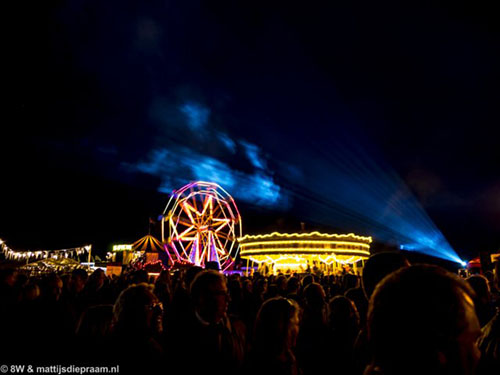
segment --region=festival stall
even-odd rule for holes
[[[73,259],[69,258],[61,258],[57,259],[53,258],[49,258],[41,260],[35,262],[29,263],[23,266],[19,267],[19,271],[27,274],[30,276],[37,276],[50,273],[69,273],[76,269],[83,269],[87,270],[87,268],[83,266],[77,261]]]

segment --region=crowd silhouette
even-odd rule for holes
[[[204,373],[282,375],[341,374],[353,375],[440,374],[500,374],[500,268],[497,261],[494,273],[463,278],[434,265],[412,265],[399,253],[378,253],[366,261],[362,277],[347,273],[336,275],[307,274],[297,275],[224,275],[220,272],[193,267],[179,271],[164,271],[155,279],[142,270],[109,277],[99,268],[88,276],[86,271],[78,269],[69,274],[28,277],[10,268],[0,269],[0,321],[2,332],[2,363],[106,365],[120,365],[120,373],[146,373],[159,370],[167,374],[200,374]]]

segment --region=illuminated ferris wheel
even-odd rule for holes
[[[241,219],[238,209],[232,197],[222,188],[214,183],[200,181],[191,183],[173,192],[163,214],[162,231],[162,240],[167,243],[173,254],[179,262],[188,262],[203,267],[209,262],[215,262],[219,264],[219,268],[224,271],[232,265],[237,254],[238,248],[237,239],[242,235]],[[168,238],[165,240],[165,226],[168,226]]]

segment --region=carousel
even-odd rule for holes
[[[306,233],[274,233],[259,235],[246,235],[239,240],[241,258],[247,261],[247,270],[250,262],[258,265],[259,271],[267,273],[292,272],[302,273],[310,272],[315,269],[324,273],[331,274],[346,268],[353,269],[357,274],[361,272],[364,262],[370,255],[370,246],[372,238],[352,234],[333,234],[316,232]]]

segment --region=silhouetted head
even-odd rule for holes
[[[162,308],[161,304],[158,299],[153,293],[153,286],[145,283],[133,284],[121,292],[113,308],[113,314],[114,326],[117,331],[122,334],[137,335],[147,335],[162,330],[161,324]]]
[[[289,351],[294,347],[298,333],[299,325],[299,308],[296,302],[292,300],[280,297],[276,297],[265,301],[261,307],[257,315],[254,331],[254,348],[267,356],[274,357]]]
[[[88,280],[88,283],[91,288],[95,290],[99,290],[104,284],[106,280],[106,276],[104,271],[102,269],[98,268],[91,274]]]
[[[44,281],[43,296],[46,300],[57,301],[59,300],[62,293],[63,286],[63,282],[61,278],[57,274],[53,273],[46,276]]]
[[[298,278],[293,276],[289,278],[287,282],[287,294],[294,293],[298,293],[300,286],[300,282]]]
[[[191,284],[195,278],[199,273],[203,271],[203,268],[202,268],[198,266],[194,266],[189,268],[188,268],[185,273],[184,281],[187,289],[189,290]]]
[[[267,292],[268,285],[268,281],[264,278],[258,278],[253,284],[253,290],[255,295],[258,296],[259,296]]]
[[[329,303],[329,324],[332,329],[337,330],[351,329],[355,329],[359,327],[360,319],[357,309],[353,301],[348,298],[344,296],[339,295],[332,298]]]
[[[0,286],[4,286],[13,287],[16,283],[18,272],[13,268],[2,268],[4,269],[0,269]]]
[[[251,279],[245,279],[243,282],[243,291],[247,293],[252,293],[253,289],[253,284]]]
[[[323,288],[319,283],[313,282],[307,286],[304,290],[304,297],[307,309],[309,310],[321,312],[325,308],[326,304],[326,295]]]
[[[32,301],[37,299],[40,295],[40,289],[38,285],[34,282],[30,282],[24,286],[23,289],[23,300],[28,301]]]
[[[484,276],[480,275],[473,275],[466,279],[467,283],[471,286],[475,293],[474,303],[475,305],[477,315],[481,326],[486,325],[494,315],[494,311],[491,307],[491,303],[492,299],[490,288],[488,280]]]
[[[302,288],[304,289],[310,284],[314,282],[314,279],[312,275],[309,274],[305,276],[302,281]]]
[[[476,300],[480,300],[482,302],[489,302],[491,297],[490,292],[488,281],[484,276],[480,275],[473,275],[465,279],[474,291],[476,295]]]
[[[279,293],[286,293],[287,279],[284,275],[280,275],[276,280],[276,284],[279,291]]]
[[[410,264],[406,258],[401,253],[395,252],[381,252],[383,253],[374,254],[367,260],[363,269],[362,282],[363,289],[368,300],[376,287],[376,286],[384,277],[397,270],[403,267],[408,267]]]
[[[439,267],[426,265],[421,265],[402,268],[383,279],[377,286],[370,300],[367,325],[369,342],[373,352],[373,365],[380,367],[383,373],[388,375],[397,374],[472,374],[480,356],[476,341],[481,333],[473,302],[474,292],[463,280]]]
[[[86,270],[82,269],[74,269],[71,274],[71,284],[70,288],[72,292],[78,293],[82,291],[83,290],[88,279],[88,275]]]
[[[227,311],[229,300],[229,293],[224,275],[214,270],[206,270],[197,274],[191,285],[190,290],[191,297],[196,311],[202,319],[209,323],[217,323],[223,319]]]

